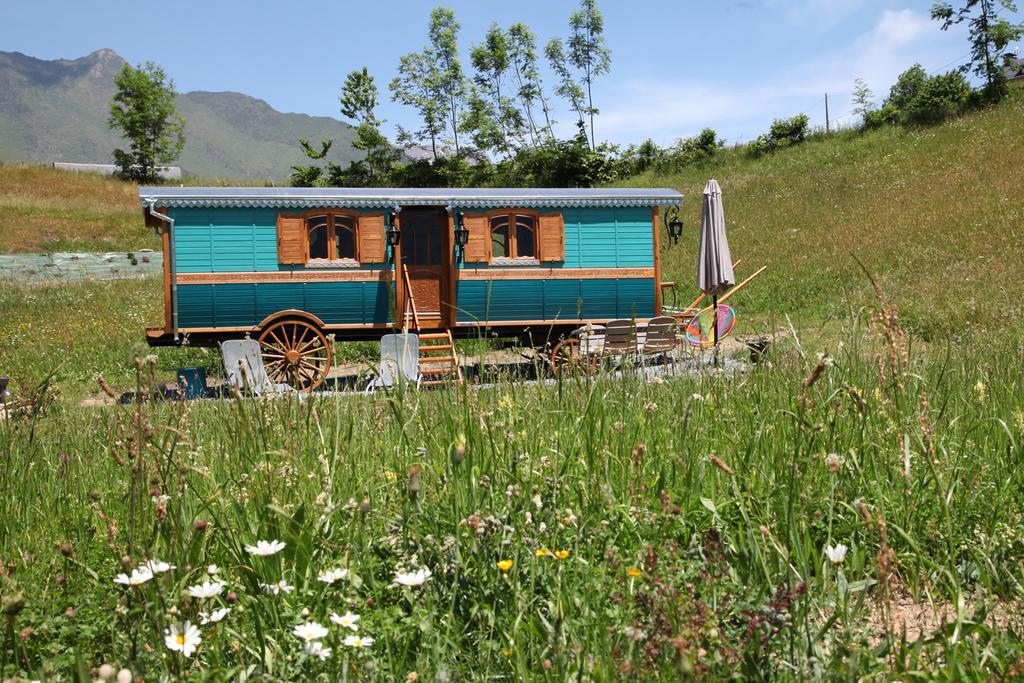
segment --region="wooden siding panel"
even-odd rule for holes
[[[376,283],[363,283],[363,312],[367,322],[386,324],[391,321],[390,291],[388,283],[384,282]]]
[[[215,323],[213,286],[203,285],[177,287],[178,307],[178,320],[179,328],[202,327],[212,327]]]
[[[543,319],[553,320],[558,319],[578,319],[580,300],[580,280],[554,280],[544,282]]]
[[[360,216],[358,220],[357,237],[359,242],[358,255],[360,263],[384,263],[386,259],[385,224],[384,214],[365,214]]]
[[[258,321],[256,317],[256,301],[255,284],[225,284],[212,286],[214,299],[214,313],[216,325],[227,327],[255,325]]]
[[[490,283],[485,281],[458,281],[457,286],[457,309],[456,313],[458,322],[477,322],[482,323],[486,321],[486,307]]]
[[[356,324],[367,322],[364,318],[362,288],[366,283],[304,283],[305,298],[303,309],[321,318],[325,324]]]

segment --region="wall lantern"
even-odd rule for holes
[[[461,213],[457,215],[457,225],[454,231],[454,237],[457,245],[461,250],[467,245],[469,237],[469,230],[464,226],[462,214]]]
[[[395,226],[395,222],[398,212],[397,210],[391,215],[391,219],[388,224],[386,231],[386,237],[388,245],[394,248],[398,246],[400,241],[400,230]]]
[[[673,244],[677,244],[682,234],[683,227],[683,223],[679,216],[679,207],[672,207],[671,209],[667,209],[665,213],[665,222],[667,227],[668,235]]]

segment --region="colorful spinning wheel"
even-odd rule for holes
[[[714,344],[714,313],[711,306],[700,311],[688,324],[685,331],[687,340],[692,346],[706,347]],[[735,312],[729,305],[719,304],[718,309],[718,341],[731,333],[735,324]]]

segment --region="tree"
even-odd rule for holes
[[[379,128],[383,122],[376,118],[375,109],[378,99],[378,89],[366,66],[347,75],[339,100],[342,115],[358,121],[357,137],[352,146],[367,153],[365,159],[351,162],[349,168],[338,176],[337,181],[347,186],[367,186],[384,185],[390,182],[394,166],[402,154],[393,147]]]
[[[1018,11],[1013,0],[965,0],[960,8],[956,9],[948,2],[942,0],[934,3],[931,9],[931,18],[942,22],[943,31],[964,21],[968,22],[971,51],[971,61],[961,67],[961,74],[973,70],[976,75],[984,80],[983,97],[989,101],[999,101],[1009,92],[1003,68],[1008,60],[1007,46],[1024,35],[1024,24],[1013,25],[999,14],[999,8],[1011,13]]]
[[[511,64],[508,37],[495,23],[487,31],[483,44],[472,47],[471,60],[475,71],[474,82],[476,87],[471,90],[469,100],[469,112],[463,123],[463,129],[474,136],[474,144],[481,149],[492,149],[506,156],[514,149],[522,146],[525,129],[525,122],[521,113],[504,88]]]
[[[853,112],[860,115],[863,121],[867,121],[869,113],[874,109],[873,93],[863,79],[857,78],[854,82],[854,87],[852,101],[854,107]]]
[[[363,124],[379,125],[374,113],[378,98],[378,90],[373,78],[368,72],[368,68],[364,66],[361,71],[355,70],[349,73],[343,86],[339,102],[342,115]]]
[[[174,81],[168,78],[161,67],[151,61],[134,68],[126,63],[114,79],[117,90],[112,99],[108,124],[110,128],[119,130],[129,143],[129,150],[115,149],[113,155],[121,176],[140,183],[153,182],[158,179],[158,166],[172,163],[182,151],[185,143],[184,131],[185,121],[176,111]]]
[[[920,64],[915,64],[900,75],[896,83],[891,87],[889,96],[885,104],[899,111],[905,109],[921,90],[928,78],[927,73]]]
[[[558,77],[558,85],[555,90],[556,94],[568,101],[577,115],[577,125],[585,127],[584,113],[585,115],[584,99],[585,95],[582,88],[572,75],[565,52],[565,48],[562,40],[556,37],[551,39],[545,46],[545,54],[553,70]]]
[[[408,133],[415,139],[429,138],[434,158],[438,158],[437,140],[446,131],[451,134],[456,153],[460,153],[459,131],[467,92],[466,80],[458,57],[457,38],[460,27],[452,10],[439,7],[432,11],[428,30],[429,44],[421,53],[412,53],[401,57],[398,71],[399,75],[392,80],[389,86],[394,100],[418,109],[424,124],[420,131]]]
[[[438,79],[435,66],[426,54],[420,53],[412,53],[401,57],[397,75],[389,85],[393,100],[405,105],[415,107],[419,112],[424,126],[418,131],[410,131],[400,130],[399,139],[400,145],[424,139],[429,139],[434,159],[438,159],[437,139],[445,130],[443,109],[437,85]]]
[[[457,38],[460,27],[451,8],[437,7],[431,13],[430,22],[428,31],[430,43],[426,53],[436,66],[434,73],[436,79],[435,90],[444,100],[443,112],[447,121],[447,127],[451,133],[456,155],[460,154],[459,132],[460,120],[466,92],[466,81],[458,56]]]
[[[570,16],[569,62],[582,73],[582,80],[586,88],[588,105],[586,109],[590,123],[590,140],[592,149],[596,149],[594,130],[594,116],[599,112],[593,105],[592,86],[593,80],[598,76],[609,72],[611,63],[610,51],[605,44],[603,33],[603,18],[596,6],[595,0],[581,0],[581,8]]]
[[[515,23],[507,30],[507,38],[509,62],[516,84],[516,94],[519,99],[521,109],[531,137],[531,142],[534,146],[542,140],[553,137],[552,126],[554,122],[551,117],[549,106],[544,95],[540,74],[537,65],[536,41],[532,32],[525,24]],[[536,120],[533,110],[535,103],[539,103],[544,119],[543,125]]]

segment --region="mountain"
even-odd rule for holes
[[[106,122],[115,88],[113,78],[126,61],[111,49],[101,49],[77,60],[41,60],[15,52],[0,52],[0,161],[73,162],[112,163],[112,149],[125,144]],[[333,118],[277,112],[267,102],[241,93],[194,91],[177,95],[178,112],[186,119],[186,145],[176,164],[186,173],[207,178],[286,179],[291,165],[305,163],[297,141],[302,136],[315,142],[327,137],[336,140],[328,158],[343,165],[362,154],[351,146],[356,130],[348,124]]]

